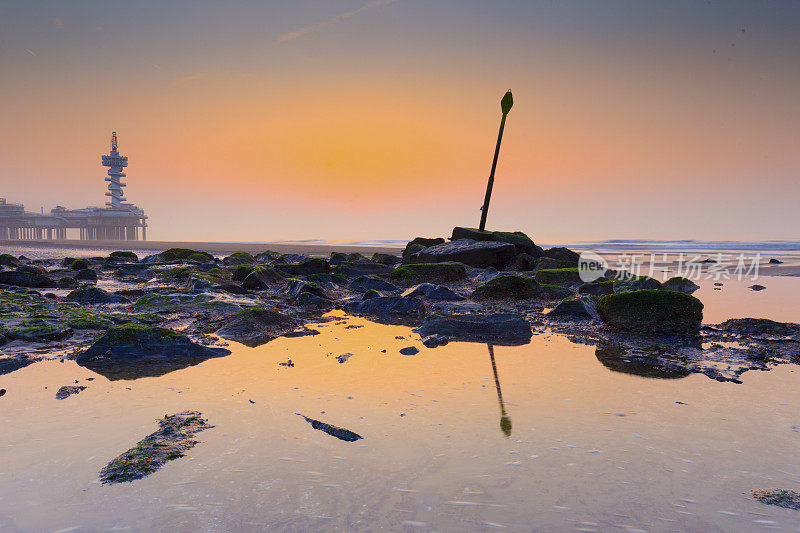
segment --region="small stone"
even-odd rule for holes
[[[409,346],[409,347],[402,348],[399,352],[404,355],[415,355],[419,352],[418,348],[417,348],[413,346]]]

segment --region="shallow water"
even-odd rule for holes
[[[800,366],[784,365],[769,372],[746,372],[741,385],[717,382],[700,375],[660,380],[608,369],[593,349],[554,335],[535,335],[529,346],[493,348],[497,382],[486,344],[456,343],[427,350],[407,327],[378,325],[360,318],[349,317],[318,325],[319,336],[281,338],[254,349],[231,343],[233,354],[155,378],[110,381],[71,362],[43,361],[0,378],[0,387],[9,389],[1,401],[0,524],[1,531],[82,530],[348,530],[461,531],[465,530],[554,531],[559,530],[746,531],[763,528],[797,530],[800,524],[798,512],[761,505],[747,496],[752,489],[776,486],[800,490],[800,468],[795,460],[800,439]],[[157,428],[155,419],[187,409],[200,410],[215,427],[198,434],[199,444],[184,458],[172,461],[153,475],[129,484],[100,485],[97,472],[109,461]],[[343,442],[313,428],[295,412],[349,429],[365,437],[357,442]],[[55,400],[55,390],[76,380],[89,388],[63,401]],[[421,352],[413,356],[400,355],[399,349],[414,344]],[[277,365],[291,357],[294,369]],[[343,364],[336,355],[354,354]]]

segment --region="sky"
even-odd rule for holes
[[[126,197],[149,214],[148,238],[155,240],[248,241],[316,239],[403,239],[418,236],[448,236],[453,226],[477,226],[501,116],[499,100],[511,88],[515,102],[506,123],[487,226],[490,230],[522,230],[538,242],[608,239],[800,240],[800,2],[654,1],[291,0],[287,1],[0,1],[0,196],[34,210],[104,204],[106,182],[99,155],[107,152],[112,130],[118,132],[120,151],[129,157]]]

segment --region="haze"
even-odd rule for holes
[[[121,152],[129,157],[127,197],[150,215],[149,239],[257,241],[296,239],[383,239],[446,235],[454,225],[477,225],[500,117],[499,99],[510,87],[516,100],[506,126],[489,217],[489,229],[520,229],[542,242],[611,238],[701,239],[798,239],[800,108],[800,4],[793,2],[641,2],[315,1],[296,0],[283,2],[0,2],[0,195],[33,211],[61,205],[74,208],[105,203],[105,172],[99,161],[113,130],[118,132]]]

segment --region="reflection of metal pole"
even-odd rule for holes
[[[487,344],[488,348],[493,371],[496,388],[501,411],[500,427],[506,437],[510,436],[512,427],[510,418],[506,414],[497,370],[494,356],[493,345],[491,344]]]
[[[502,117],[495,151],[489,179],[487,186],[484,203],[481,209],[482,210],[479,230],[484,232],[485,228],[493,185],[495,172],[507,114],[513,105],[513,98],[510,89],[504,96],[501,101]]]

